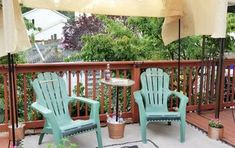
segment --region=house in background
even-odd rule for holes
[[[63,38],[63,34],[62,34],[65,24],[69,18],[61,13],[57,11],[44,9],[34,9],[32,10],[27,12],[23,14],[24,17],[29,20],[34,24],[36,28],[40,28],[40,31],[34,31],[32,30],[27,33],[30,35],[33,33],[35,38],[35,42],[36,42],[33,47],[25,52],[27,63],[44,63],[59,62],[63,62],[65,57],[66,58],[73,54],[77,53],[77,51],[65,50],[59,48],[58,45],[60,45],[60,39]],[[82,92],[87,94],[89,95],[87,96],[93,97],[91,95],[93,91],[93,76],[91,72],[89,72],[88,75],[87,92]],[[101,76],[100,72],[96,72],[96,88],[97,92],[100,84],[98,80],[102,77]],[[85,86],[85,73],[81,72],[79,76],[80,76],[80,82],[84,88]],[[77,80],[76,75],[72,77],[72,84],[71,82],[72,89],[74,89],[77,82]],[[85,14],[83,13],[75,12],[75,17],[77,18],[81,16]],[[68,79],[68,74],[65,74],[63,78],[66,80]],[[86,14],[86,16],[91,16],[91,14]]]
[[[34,9],[32,10],[27,12],[23,14],[24,18],[25,18],[33,23],[36,28],[40,28],[40,29],[36,31],[32,29],[28,31],[28,35],[30,36],[33,34],[35,42],[32,48],[26,51],[25,52],[26,58],[28,63],[42,63],[59,62],[63,62],[63,59],[74,53],[71,53],[72,51],[63,50],[60,46],[60,42],[63,37],[63,28],[69,17],[68,17],[57,11],[45,9]]]
[[[24,17],[29,20],[33,22],[31,23],[34,23],[35,27],[40,28],[40,31],[35,32],[29,31],[29,35],[30,34],[34,33],[35,39],[35,41],[37,41],[54,40],[61,39],[63,36],[62,31],[63,33],[63,29],[62,29],[69,18],[61,13],[60,13],[57,11],[45,9],[34,9],[32,10],[27,12],[23,14]]]

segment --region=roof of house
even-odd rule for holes
[[[37,35],[43,33],[43,32],[48,30],[56,26],[61,24],[62,23],[66,23],[62,21],[58,21],[60,22],[57,22],[49,26],[48,27],[41,30],[39,31],[41,32],[36,32],[35,35]]]
[[[68,19],[70,18],[61,13],[55,10],[49,10],[48,8],[48,11],[51,11],[57,14],[66,19]],[[27,15],[36,11],[41,10],[37,8],[36,8],[34,9],[33,9],[23,14],[23,16]]]

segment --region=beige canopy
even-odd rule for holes
[[[181,0],[2,0],[2,6],[0,9],[0,57],[6,55],[8,52],[13,53],[27,49],[31,47],[30,43],[24,23],[19,4],[21,3],[25,6],[35,8],[42,8],[58,10],[71,11],[75,11],[91,13],[96,14],[115,15],[132,16],[142,16],[155,17],[178,16],[182,16]]]
[[[227,0],[183,0],[183,15],[180,17],[169,17],[165,18],[165,19],[162,30],[162,37],[165,45],[170,43],[178,39],[179,29],[179,20],[180,18],[181,26],[181,30],[180,30],[182,38],[187,36],[196,35],[210,35],[215,38],[224,38],[226,35],[226,21],[228,2]],[[230,4],[232,3],[231,0],[230,0]]]
[[[234,4],[235,0],[46,0],[21,0],[25,6],[37,8],[43,8],[59,10],[77,11],[82,12],[87,12],[95,14],[115,15],[130,16],[138,16],[161,17],[166,17],[162,29],[162,35],[165,46],[173,41],[178,40],[178,32],[179,34],[178,21],[180,18],[181,22],[181,38],[188,36],[195,35],[210,35],[216,38],[221,38],[225,37],[226,31],[226,20],[227,8],[228,4]]]
[[[19,3],[17,0],[2,0],[2,5],[0,8],[0,57],[6,55],[7,55],[8,52],[13,53],[30,48],[31,46],[26,30],[23,19],[21,13],[21,11]]]
[[[28,7],[39,8],[53,9],[56,10],[73,11],[86,12],[94,14],[116,15],[125,16],[136,16],[155,17],[178,16],[182,15],[181,0],[21,0],[24,5]]]
[[[231,6],[235,6],[235,0],[228,0],[228,5]]]
[[[35,8],[42,8],[69,11],[76,11],[97,14],[113,15],[132,16],[161,17],[166,17],[162,30],[163,43],[168,44],[173,41],[178,40],[178,20],[181,19],[181,37],[184,37],[192,35],[211,35],[214,37],[225,37],[227,5],[235,4],[235,0],[2,0],[2,6],[0,9],[0,57],[5,55],[9,52],[14,53],[29,48],[30,44],[26,31],[19,4],[20,2],[25,6]]]

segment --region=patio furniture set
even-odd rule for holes
[[[95,130],[98,144],[99,148],[103,147],[102,141],[102,137],[100,125],[99,112],[99,107],[100,105],[98,101],[82,97],[67,96],[66,89],[65,81],[55,73],[44,72],[46,73],[40,73],[36,79],[32,83],[34,90],[36,94],[36,101],[31,106],[43,115],[45,119],[44,127],[40,135],[38,144],[41,144],[45,134],[53,134],[54,139],[57,145],[61,143],[63,138],[71,136],[89,131]],[[162,69],[156,68],[149,68],[141,74],[141,79],[142,89],[138,91],[134,92],[134,97],[137,104],[139,108],[140,126],[142,142],[147,144],[146,133],[146,127],[149,122],[164,122],[169,123],[173,121],[178,121],[180,124],[180,141],[183,142],[185,141],[185,127],[186,105],[189,99],[181,93],[168,90],[169,82],[169,75],[165,73]],[[83,102],[89,105],[91,109],[89,119],[85,120],[73,120],[70,116],[68,106],[71,101],[78,101]],[[103,79],[101,82],[108,85],[116,86],[117,90],[116,105],[116,120],[118,120],[118,96],[120,86],[130,86],[134,84],[134,81],[125,79],[112,78],[116,81],[111,81],[112,79],[107,81]],[[172,95],[176,96],[180,99],[180,103],[178,111],[168,111],[167,99]]]

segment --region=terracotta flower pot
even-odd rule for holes
[[[112,123],[114,124],[110,123],[107,122],[108,125],[109,137],[113,139],[118,139],[123,137],[124,135],[125,123],[120,123],[116,124],[118,123]]]
[[[221,128],[216,128],[208,126],[208,137],[209,137],[213,139],[217,139],[216,140],[223,138],[224,128],[225,127]]]
[[[24,131],[25,133],[25,124],[18,124],[20,125],[16,128],[15,126],[15,140],[20,140],[24,138],[25,134]],[[9,139],[12,140],[13,139],[12,136],[12,126],[10,125],[8,126],[9,132]]]

